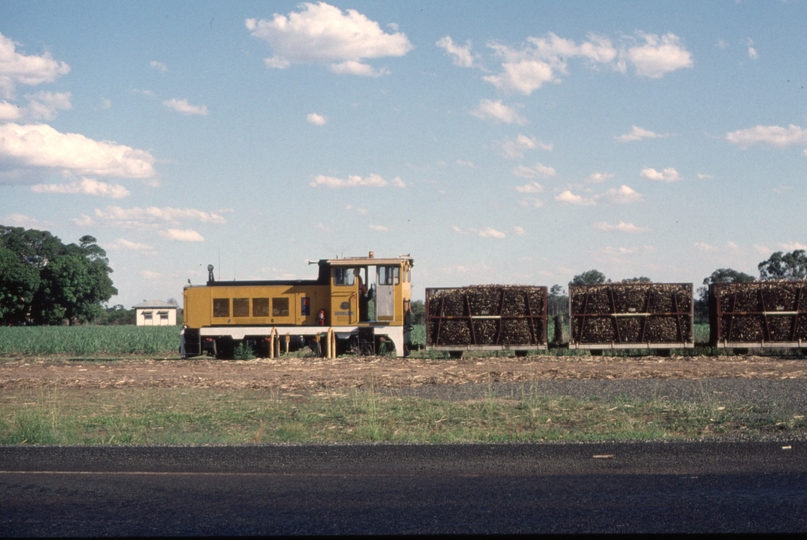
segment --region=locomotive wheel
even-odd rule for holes
[[[463,351],[449,351],[449,357],[453,359],[458,359],[462,357],[463,353]]]
[[[528,351],[526,350],[516,350],[515,352],[515,356],[518,357],[524,357],[528,356]]]

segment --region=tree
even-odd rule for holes
[[[27,230],[17,227],[0,226],[0,317],[3,324],[60,324],[65,318],[74,324],[92,321],[104,312],[101,304],[117,293],[109,275],[112,271],[104,250],[98,246],[94,237],[88,235],[81,238],[78,245],[74,244],[65,245],[48,231]]]
[[[652,283],[651,279],[647,277],[642,276],[640,277],[636,277],[624,279],[623,278],[622,283]]]
[[[424,301],[420,300],[416,300],[411,302],[411,311],[412,319],[411,323],[415,325],[421,325],[425,324],[425,305]]]
[[[609,283],[612,281],[606,278],[604,274],[594,269],[592,269],[575,276],[572,280],[572,284],[579,285],[593,285],[598,284]]]
[[[548,290],[548,316],[564,315],[568,315],[569,309],[569,298],[564,288],[560,284],[555,284]]]
[[[755,281],[755,277],[730,268],[722,268],[715,271],[709,276],[703,280],[703,286],[697,289],[699,298],[696,300],[694,308],[696,321],[700,323],[708,322],[709,318],[708,304],[709,286],[714,283],[726,283],[749,282]]]
[[[793,252],[784,254],[780,252],[773,253],[769,259],[758,264],[761,280],[802,280],[807,279],[807,253],[803,250],[794,250]]]
[[[24,322],[29,315],[30,306],[39,287],[40,279],[38,270],[34,267],[23,264],[11,250],[0,246],[0,320],[3,325],[12,325]]]

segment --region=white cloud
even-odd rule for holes
[[[496,75],[484,77],[485,81],[492,84],[502,91],[513,91],[528,95],[549,82],[560,83],[559,74],[566,74],[568,60],[575,57],[584,59],[592,64],[607,64],[613,61],[617,54],[617,50],[613,46],[608,38],[594,35],[588,36],[590,40],[578,45],[572,40],[562,38],[550,32],[546,38],[528,37],[528,44],[518,49],[494,42],[487,44],[502,61],[502,72]]]
[[[107,245],[107,249],[113,251],[132,251],[147,254],[151,254],[156,253],[153,247],[147,244],[139,243],[122,238],[118,238],[114,243]]]
[[[523,125],[527,123],[526,119],[517,114],[515,110],[503,104],[500,100],[494,101],[487,99],[480,100],[479,107],[471,111],[471,115],[484,120],[491,120],[497,123],[514,124]]]
[[[559,83],[561,76],[567,74],[568,61],[580,58],[592,67],[607,66],[616,71],[625,72],[629,63],[634,67],[637,75],[641,77],[658,78],[677,69],[693,67],[692,55],[681,45],[679,37],[671,33],[662,36],[637,32],[637,38],[627,37],[622,45],[616,46],[606,36],[592,35],[579,45],[573,40],[562,38],[552,33],[543,38],[529,37],[526,44],[518,48],[494,42],[487,44],[501,61],[502,72],[483,78],[505,93],[511,91],[528,95],[548,83]]]
[[[16,122],[28,120],[51,120],[55,118],[58,110],[68,110],[72,109],[71,99],[72,95],[68,93],[39,92],[34,94],[28,94],[24,97],[29,101],[27,105],[23,107],[17,105],[6,101],[0,101],[0,121],[14,121]]]
[[[512,170],[513,174],[519,177],[530,179],[535,178],[548,178],[556,175],[556,170],[549,166],[544,165],[538,162],[532,167],[524,166],[520,166]]]
[[[454,65],[468,68],[473,67],[475,61],[475,57],[471,52],[472,45],[470,40],[466,40],[466,45],[463,47],[456,45],[448,35],[435,42],[437,46],[445,49],[446,51],[452,58]]]
[[[611,173],[593,173],[585,179],[585,183],[602,183],[615,177],[615,175]]]
[[[344,208],[349,211],[355,211],[359,213],[360,214],[367,214],[367,210],[363,208],[357,207],[353,207],[352,205],[348,205]]]
[[[485,238],[492,238],[501,239],[506,237],[505,233],[494,229],[490,227],[488,227],[482,230],[477,231],[478,236]]]
[[[783,250],[787,251],[800,250],[807,250],[807,244],[802,243],[798,242],[790,242],[786,243],[780,243],[776,245]]]
[[[713,175],[709,174],[702,173],[698,173],[697,176],[700,179],[713,179],[714,177]]]
[[[725,138],[730,142],[744,148],[757,144],[764,144],[780,148],[792,146],[802,146],[807,147],[807,130],[792,124],[786,128],[778,126],[767,126],[757,125],[756,127],[732,132],[727,134]]]
[[[579,195],[574,195],[571,191],[567,190],[561,193],[555,197],[555,200],[564,203],[585,206],[592,206],[596,205],[596,201],[592,199],[587,199]]]
[[[72,221],[76,224],[82,226],[100,226],[115,227],[127,229],[152,229],[167,225],[175,225],[184,220],[199,221],[205,223],[225,224],[226,220],[218,213],[210,213],[190,208],[154,207],[141,208],[135,207],[126,209],[116,206],[107,206],[106,210],[95,209],[93,216],[84,215]]]
[[[499,154],[505,157],[513,159],[518,158],[522,158],[525,150],[530,150],[540,148],[549,151],[553,151],[553,145],[539,141],[534,137],[529,137],[520,133],[516,138],[502,141],[494,141],[494,146]]]
[[[390,73],[384,69],[375,70],[361,61],[374,58],[402,56],[414,47],[402,32],[385,33],[378,24],[355,10],[349,9],[344,13],[338,8],[322,2],[301,4],[301,10],[284,15],[275,14],[271,20],[246,19],[245,25],[252,35],[267,42],[274,52],[274,56],[264,61],[268,68],[287,68],[294,63],[330,63],[332,71],[339,73],[378,76]]]
[[[484,238],[491,238],[502,239],[506,237],[505,233],[497,230],[490,227],[485,228],[485,229],[467,228],[464,229],[457,226],[452,226],[452,229],[456,232],[460,234],[466,235],[470,234],[478,236]]]
[[[80,181],[75,181],[69,184],[38,184],[31,187],[31,191],[41,193],[74,194],[98,196],[107,198],[118,199],[124,198],[130,195],[130,192],[124,187],[118,184],[110,184],[87,178],[84,178]]]
[[[138,272],[138,274],[145,278],[150,279],[158,279],[160,276],[160,274],[156,272],[149,270],[142,270]]]
[[[156,174],[153,167],[154,159],[148,152],[106,141],[99,142],[75,133],[62,133],[45,124],[35,124],[21,125],[14,123],[0,124],[0,168],[23,170],[22,176],[34,176],[26,174],[46,170],[75,175],[146,179],[153,178]]]
[[[672,33],[668,33],[660,37],[655,34],[638,33],[639,37],[644,39],[644,44],[631,47],[627,49],[625,56],[634,66],[636,72],[639,76],[651,78],[662,78],[666,73],[685,68],[691,68],[694,64],[691,54],[681,45],[679,37]]]
[[[157,61],[152,60],[150,63],[151,68],[164,73],[169,71],[168,70],[167,66],[165,63]]]
[[[674,182],[682,179],[678,172],[672,167],[663,169],[663,171],[658,171],[653,168],[646,168],[641,171],[640,175],[648,180],[664,182]]]
[[[17,85],[35,86],[47,82],[53,82],[58,78],[70,72],[70,67],[64,62],[59,62],[53,59],[48,51],[40,56],[22,54],[16,51],[17,43],[0,33],[0,97],[11,100],[15,94]]]
[[[306,118],[307,122],[314,125],[321,126],[325,125],[328,121],[328,117],[314,113],[309,113]]]
[[[544,206],[543,201],[537,198],[523,198],[518,201],[518,205],[524,207],[540,208]]]
[[[333,188],[358,187],[397,187],[401,188],[405,187],[405,183],[398,177],[388,181],[379,175],[374,173],[364,178],[357,175],[352,175],[345,179],[338,178],[319,175],[309,184],[312,188],[319,186]]]
[[[522,60],[517,62],[506,62],[502,63],[503,72],[497,75],[486,76],[482,78],[486,81],[490,83],[500,90],[507,91],[515,91],[527,95],[542,87],[544,83],[556,81],[552,67],[545,62],[537,60]]]
[[[372,224],[368,227],[372,230],[378,232],[387,232],[389,231],[388,227],[381,225],[372,225]]]
[[[643,196],[628,186],[623,184],[620,188],[613,188],[608,190],[603,196],[604,199],[615,204],[628,204],[640,201],[642,200]]]
[[[647,138],[664,138],[669,137],[669,134],[658,134],[634,125],[630,133],[614,137],[618,142],[625,142],[638,141]]]
[[[187,99],[178,99],[174,98],[163,102],[163,105],[177,112],[187,115],[200,115],[204,116],[208,115],[208,109],[206,105],[196,106],[189,103]]]
[[[158,234],[163,238],[174,241],[187,242],[201,242],[205,240],[198,232],[192,229],[168,229],[159,231]]]
[[[746,42],[747,46],[747,53],[749,58],[754,60],[759,58],[758,57],[758,53],[754,47],[754,43],[752,39],[748,38]]]
[[[514,232],[516,235],[521,236],[525,235],[525,230],[520,226],[514,226],[513,228]]]
[[[333,73],[341,75],[346,74],[369,77],[381,77],[391,73],[387,68],[374,68],[367,64],[352,60],[348,60],[343,62],[330,64],[330,69]]]
[[[477,168],[475,164],[471,161],[463,160],[456,160],[456,164],[463,166],[473,169]]]
[[[28,228],[39,228],[46,224],[34,218],[23,214],[14,213],[1,217],[0,222],[6,225],[23,227]]]
[[[621,221],[616,224],[612,224],[605,222],[599,222],[594,224],[594,228],[602,231],[609,232],[641,233],[648,232],[650,228],[644,227],[639,227],[631,223]]]
[[[521,186],[516,186],[515,190],[520,193],[540,193],[544,191],[543,186],[536,182],[532,182]]]

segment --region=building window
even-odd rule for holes
[[[153,312],[149,311],[145,311],[143,312],[144,320],[147,321],[152,321],[153,317]]]
[[[234,298],[233,301],[233,317],[249,317],[249,298]]]
[[[252,313],[253,317],[267,317],[270,315],[269,310],[269,298],[253,298],[252,301]]]
[[[290,313],[289,312],[289,298],[272,298],[272,315],[280,317],[288,317]]]
[[[230,302],[229,298],[218,298],[213,300],[213,317],[230,317]]]
[[[163,322],[163,321],[167,322],[169,318],[169,316],[167,311],[161,311],[158,313],[160,317],[160,321]]]

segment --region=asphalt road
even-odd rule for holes
[[[807,532],[807,442],[722,443],[627,443],[512,445],[374,445],[201,447],[0,447],[0,536],[245,535],[544,533],[685,533]]]

